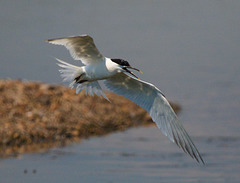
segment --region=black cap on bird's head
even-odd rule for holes
[[[122,59],[111,59],[112,61],[122,66],[130,66],[130,64],[126,61]]]
[[[131,67],[129,63],[126,61],[122,59],[111,59],[112,61],[122,66],[122,70],[123,69],[127,72],[134,76],[135,77],[139,79],[134,73],[127,69],[133,69],[141,73],[142,73],[142,71],[138,69]]]

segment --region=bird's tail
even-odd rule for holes
[[[81,76],[84,72],[82,68],[68,63],[56,58],[56,60],[61,63],[58,63],[58,65],[62,68],[58,71],[61,73],[61,77],[63,78],[63,82],[68,82],[69,84],[70,82],[69,87],[74,88],[76,88],[76,93],[80,93],[84,88],[87,95],[88,94],[93,96],[95,94],[98,96],[102,96],[109,101],[109,100],[106,96],[102,90],[101,86],[99,85],[98,81],[94,81],[90,82],[87,81],[82,83],[78,83],[77,77]]]
[[[63,78],[63,82],[70,82],[70,87],[73,88],[75,87],[74,84],[77,84],[75,79],[76,77],[81,75],[83,73],[83,69],[82,68],[68,63],[56,58],[57,61],[61,63],[56,63],[62,68],[58,71],[61,73],[61,77]]]

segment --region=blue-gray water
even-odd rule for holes
[[[129,61],[131,65],[142,70],[144,74],[139,76],[144,80],[151,82],[161,89],[170,100],[180,103],[183,109],[179,115],[180,119],[198,147],[204,158],[207,166],[200,166],[180,150],[165,137],[155,127],[131,129],[127,131],[99,138],[91,138],[64,148],[51,149],[47,152],[21,155],[18,159],[0,159],[0,182],[22,182],[26,183],[35,182],[121,182],[224,182],[231,183],[240,181],[240,119],[239,115],[240,99],[240,1],[213,0],[191,1],[186,0],[144,1],[78,1],[74,0],[64,1],[29,1],[25,0],[17,1],[9,0],[0,2],[0,19],[1,23],[0,40],[0,78],[17,78],[54,83],[61,82],[54,59],[56,57],[74,63],[65,48],[44,43],[46,39],[87,33],[93,37],[98,48],[106,56],[116,58],[120,57]]]

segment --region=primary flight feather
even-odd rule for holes
[[[175,143],[194,159],[204,164],[204,162],[196,147],[177,117],[164,95],[159,89],[152,84],[141,80],[131,71],[128,69],[133,69],[142,72],[138,69],[131,67],[129,63],[122,59],[111,59],[103,56],[96,47],[92,38],[88,35],[76,36],[47,40],[47,42],[58,45],[63,45],[68,49],[75,60],[81,60],[85,65],[81,67],[75,66],[58,59],[59,63],[58,65],[62,68],[60,71],[63,80],[70,83],[70,87],[75,88],[77,93],[84,89],[87,94],[102,96],[108,100],[109,100],[104,93],[98,81],[103,79],[106,87],[112,91],[129,99],[147,111],[158,127],[171,141]]]

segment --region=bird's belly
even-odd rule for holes
[[[108,78],[116,74],[117,73],[113,71],[109,71],[106,67],[106,66],[102,64],[101,65],[99,64],[95,64],[97,65],[85,66],[85,74],[86,74],[85,76],[88,81],[92,81],[101,80]]]

